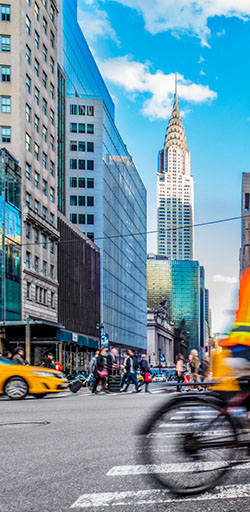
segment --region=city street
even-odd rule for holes
[[[175,498],[165,491],[153,486],[147,479],[145,467],[141,466],[137,430],[151,411],[166,399],[163,390],[164,384],[152,384],[151,388],[152,394],[115,394],[91,396],[88,390],[80,391],[77,395],[65,394],[59,397],[48,397],[41,400],[30,398],[20,402],[1,400],[1,493],[0,512],[68,512],[72,510],[86,510],[100,512],[107,510],[116,510],[120,512],[148,511],[171,512],[197,511],[249,512],[250,478],[249,468],[242,467],[234,469],[224,483],[209,493],[188,499]],[[167,440],[171,443],[171,432]]]

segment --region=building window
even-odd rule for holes
[[[11,80],[11,66],[0,65],[1,71],[1,81],[4,82],[10,82]]]
[[[35,3],[34,8],[35,14],[35,18],[38,22],[39,20],[40,10],[36,2]]]
[[[87,134],[94,134],[94,125],[92,124],[87,124]]]
[[[77,214],[72,214],[71,212],[70,216],[70,220],[73,224],[77,224]]]
[[[85,142],[79,141],[78,144],[78,151],[80,152],[84,152],[85,150]]]
[[[53,110],[51,108],[50,113],[50,117],[51,123],[54,127],[55,119],[55,114]]]
[[[29,239],[31,238],[31,225],[28,223],[26,223],[26,238]]]
[[[53,309],[54,307],[54,294],[55,296],[54,292],[51,292],[50,296],[51,298],[50,305]]]
[[[48,53],[47,48],[44,44],[43,46],[43,58],[46,63],[47,61],[47,55]]]
[[[30,164],[26,162],[26,178],[29,180],[31,180],[31,166]]]
[[[41,304],[43,297],[43,288],[40,287],[39,290],[39,301]]]
[[[75,104],[70,104],[70,115],[77,115],[77,105]]]
[[[11,19],[11,6],[8,4],[0,4],[0,21],[10,21]]]
[[[37,59],[35,59],[35,66],[34,64],[35,72],[36,76],[39,78],[40,65]]]
[[[79,196],[78,199],[78,205],[81,206],[85,206],[85,196]]]
[[[85,124],[83,123],[79,123],[78,126],[78,132],[81,133],[85,133]]]
[[[43,184],[42,189],[44,195],[47,196],[47,181],[45,180],[43,180]]]
[[[70,123],[70,132],[73,133],[77,133],[77,123]]]
[[[78,224],[85,224],[85,214],[79,214],[78,217]]]
[[[94,206],[94,196],[87,196],[87,206],[92,207]]]
[[[54,265],[50,265],[50,275],[51,279],[54,279],[55,278]]]
[[[245,211],[249,211],[250,199],[250,195],[249,193],[245,193]]]
[[[85,170],[85,160],[79,159],[78,162],[78,169],[81,170]]]
[[[42,79],[44,88],[47,88],[47,75],[43,70],[43,78]]]
[[[38,200],[35,200],[34,205],[34,209],[37,214],[39,214],[40,210],[40,204]]]
[[[35,45],[37,49],[39,49],[40,41],[40,37],[37,31],[35,31],[35,39],[34,37],[35,41]]]
[[[29,270],[30,269],[31,263],[31,253],[28,251],[26,251],[26,266]]]
[[[51,30],[50,35],[50,39],[51,45],[54,49],[55,43],[55,37],[53,32]]]
[[[48,5],[48,0],[42,0],[43,5],[45,8],[46,10]]]
[[[55,191],[53,187],[50,187],[50,201],[54,203],[55,201]]]
[[[38,134],[39,133],[39,129],[40,121],[38,116],[36,114],[34,117],[34,122],[35,130]]]
[[[39,173],[35,171],[35,186],[38,190],[39,189],[40,183],[40,177]]]
[[[34,228],[34,240],[35,244],[39,244],[39,233],[38,229]]]
[[[26,282],[26,298],[29,299],[30,299],[31,293],[31,284],[32,283]]]
[[[50,63],[51,73],[54,74],[55,61],[54,60],[51,56],[50,59]]]
[[[3,52],[10,52],[11,50],[11,36],[3,35],[1,35],[0,38],[0,51]]]
[[[55,246],[54,241],[51,240],[50,243],[50,253],[53,254],[54,254],[54,244]]]
[[[87,224],[90,225],[94,224],[94,215],[90,214],[88,214],[87,217]]]
[[[40,161],[39,160],[40,154],[40,149],[38,144],[36,143],[35,142],[34,148],[34,152],[36,160]]]
[[[29,93],[30,95],[31,91],[31,81],[30,77],[26,74],[26,89],[27,93]]]
[[[25,146],[27,151],[31,152],[31,137],[30,135],[26,133],[25,140]]]
[[[43,108],[42,106],[43,110],[44,115],[47,115],[47,102],[43,97]]]
[[[78,114],[81,115],[85,115],[85,105],[79,105],[78,108]]]
[[[46,142],[47,142],[47,127],[43,125],[42,132],[43,141]]]
[[[47,29],[48,25],[47,21],[43,16],[43,30],[45,34],[46,36],[47,34]]]
[[[50,223],[53,227],[55,224],[55,215],[52,213],[50,213]]]
[[[94,179],[92,178],[87,178],[87,188],[94,188]]]
[[[30,18],[26,15],[26,30],[29,35],[31,34],[31,22]]]
[[[42,247],[45,249],[47,249],[47,237],[44,233],[42,236]]]
[[[37,256],[35,256],[35,266],[34,264],[35,268],[35,271],[38,272],[39,272],[40,268],[39,268],[40,266],[39,261],[39,257]]]
[[[77,196],[75,195],[71,195],[70,198],[70,206],[77,206]]]
[[[55,149],[55,140],[53,135],[50,135],[50,145],[51,151],[54,151]]]
[[[55,174],[55,165],[53,161],[50,161],[50,172],[51,176],[54,176]]]
[[[44,295],[43,302],[46,306],[47,302],[47,290],[44,289],[43,291]]]
[[[85,178],[79,178],[78,180],[78,184],[79,188],[85,188]]]
[[[94,242],[94,233],[92,232],[88,232],[87,235],[88,238]]]
[[[43,207],[42,216],[44,220],[47,220],[47,209],[44,205]]]
[[[26,193],[26,204],[29,208],[31,204],[31,194],[27,192]]]
[[[53,84],[51,82],[50,87],[50,93],[51,99],[53,99],[54,101],[55,95],[55,88]]]
[[[39,288],[36,284],[35,289],[35,301],[38,302],[38,296]]]
[[[70,177],[70,187],[72,188],[76,188],[77,186],[77,178],[75,177]]]
[[[75,159],[70,159],[70,169],[77,169],[77,160]]]
[[[77,141],[70,141],[70,151],[77,151]]]
[[[87,152],[94,152],[94,142],[87,142]]]
[[[47,154],[43,152],[42,162],[43,164],[43,166],[46,170],[47,168]]]
[[[38,106],[39,105],[40,95],[40,94],[39,90],[35,87],[35,92],[34,94],[35,98],[35,102]]]
[[[30,123],[31,121],[31,108],[27,103],[26,105],[26,121]]]
[[[26,59],[29,64],[31,64],[31,50],[27,44],[26,46]]]
[[[11,96],[2,96],[0,97],[1,105],[1,112],[4,113],[11,113]]]
[[[53,6],[51,4],[50,11],[50,17],[53,23],[55,22],[55,10]]]
[[[94,170],[94,160],[87,160],[87,170]]]
[[[91,105],[87,106],[87,115],[90,116],[94,116],[94,106],[89,106]]]

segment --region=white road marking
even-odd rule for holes
[[[132,476],[144,474],[159,474],[191,472],[201,471],[213,469],[214,470],[227,465],[229,461],[220,460],[216,461],[192,462],[176,463],[144,465],[133,465],[115,466],[107,472],[107,476]],[[250,469],[250,463],[244,463],[233,467],[232,469]]]
[[[170,498],[168,490],[151,490],[116,492],[111,492],[88,494],[82,495],[70,508],[86,508],[120,506],[129,506],[133,505],[137,510],[138,505],[164,503],[179,503],[185,501],[200,501],[226,499],[247,498],[249,499],[250,495],[250,484],[242,484],[240,485],[224,486],[218,487],[214,492],[207,492],[201,495],[183,498]]]

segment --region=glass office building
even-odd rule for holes
[[[59,40],[59,63],[66,77],[66,109],[65,208],[67,217],[101,248],[101,300],[102,322],[112,344],[123,346],[132,346],[145,351],[147,342],[146,329],[146,235],[134,235],[134,233],[146,233],[146,191],[139,174],[114,122],[114,105],[79,26],[77,22],[77,1],[69,2],[63,0],[59,1],[59,20],[62,30]]]
[[[169,260],[163,256],[148,255],[147,264],[147,282],[148,308],[157,308],[162,300],[167,300],[170,319],[178,326],[183,319],[185,320],[185,326],[189,336],[189,349],[195,348],[199,350],[201,339],[201,283],[200,266],[198,261],[193,261]]]
[[[0,153],[0,321],[15,321],[21,319],[21,173],[16,161],[7,150],[1,148]]]

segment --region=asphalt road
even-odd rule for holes
[[[0,400],[1,417],[0,422],[1,459],[0,470],[0,512],[64,512],[77,511],[102,512],[112,510],[119,512],[151,511],[164,512],[250,512],[250,468],[234,469],[223,483],[207,494],[189,499],[177,499],[153,484],[144,473],[139,456],[138,437],[135,433],[148,415],[167,398],[161,391],[162,384],[151,384],[152,394],[123,394],[91,396],[85,391],[77,394],[39,400],[29,399],[19,402]]]

